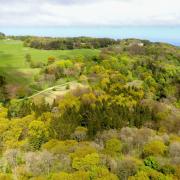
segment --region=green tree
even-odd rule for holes
[[[160,166],[158,162],[155,157],[151,156],[147,157],[144,161],[145,166],[147,166],[153,169],[158,170],[159,170]]]
[[[73,159],[72,166],[74,169],[81,170],[88,170],[92,168],[100,163],[100,159],[98,154],[96,153],[91,153],[93,154],[89,154],[87,155],[83,158],[76,157]]]
[[[35,120],[33,121],[29,124],[28,131],[28,137],[30,145],[32,148],[32,149],[36,150],[40,149],[41,145],[47,141],[49,137],[49,133],[48,129],[43,122]]]
[[[143,154],[146,156],[152,155],[156,156],[157,155],[164,155],[165,151],[166,153],[167,147],[162,141],[154,140],[156,141],[152,141],[145,145],[143,150]]]
[[[31,63],[31,61],[32,59],[30,54],[26,54],[25,57],[25,59],[27,63]]]
[[[105,145],[105,152],[111,155],[112,156],[116,156],[121,154],[122,145],[120,140],[115,138],[108,140]]]

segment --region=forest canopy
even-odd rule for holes
[[[34,37],[30,37],[26,39],[25,40],[24,42],[25,46],[28,46],[32,48],[42,49],[49,50],[57,50],[76,49],[80,49],[84,48],[89,49],[87,48],[93,49],[102,48],[110,46],[115,44],[119,42],[115,40],[108,38],[95,38],[85,37],[67,38],[46,38]]]
[[[0,97],[1,101],[0,110],[0,150],[1,154],[0,179],[20,179],[25,180],[30,179],[61,180],[137,180],[141,179],[154,180],[180,180],[180,59],[180,48],[164,43],[154,43],[145,40],[131,39],[116,41],[108,39],[80,38],[69,39],[39,38],[26,37],[23,41],[26,47],[22,47],[29,53],[25,53],[23,62],[31,71],[35,71],[32,82],[25,86],[20,84],[12,84],[4,73],[0,78]],[[90,56],[83,55],[84,50],[80,49],[82,54],[74,54],[70,56],[60,56],[60,53],[68,51],[57,51],[59,56],[49,55],[45,61],[34,60],[33,56],[27,46],[37,41],[36,52],[42,52],[37,49],[58,49],[92,48],[96,53]],[[74,49],[67,52],[74,53]],[[13,40],[14,44],[20,41]],[[55,51],[48,51],[49,54]],[[44,54],[48,52],[43,50]],[[55,46],[52,46],[55,41]]]

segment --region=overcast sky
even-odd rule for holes
[[[9,26],[14,27],[22,26],[24,27],[28,26],[32,27],[37,26],[43,27],[44,26],[50,27],[59,26],[126,26],[130,25],[141,26],[180,26],[180,0],[0,0],[0,27],[5,27]]]

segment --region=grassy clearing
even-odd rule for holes
[[[52,104],[56,98],[65,94],[72,90],[76,89],[78,87],[83,87],[86,85],[82,85],[82,84],[75,81],[70,81],[72,82],[69,82],[59,85],[48,88],[42,91],[38,92],[33,95],[27,98],[32,99],[34,99],[35,100],[42,97],[45,97],[45,101],[49,103],[50,104]],[[67,88],[68,86],[68,90]]]
[[[49,56],[53,56],[57,58],[58,59],[70,59],[81,56],[86,57],[91,57],[98,54],[99,50],[86,49],[66,50],[39,50],[26,47],[23,46],[23,42],[19,41],[11,40],[0,40],[0,75],[4,75],[9,83],[26,84],[31,83],[33,80],[33,76],[37,73],[38,73],[40,69],[34,69],[30,68],[28,64],[25,60],[25,56],[26,54],[30,54],[33,62],[47,62],[47,60]]]

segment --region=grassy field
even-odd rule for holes
[[[33,80],[33,76],[40,71],[38,70],[40,69],[34,68],[35,69],[30,68],[28,64],[25,60],[25,56],[26,54],[30,54],[32,59],[32,61],[41,62],[46,62],[49,56],[53,56],[57,58],[58,59],[70,59],[76,57],[82,56],[89,57],[93,56],[99,53],[99,50],[84,49],[68,50],[39,50],[26,47],[23,46],[23,42],[14,40],[0,40],[0,75],[4,75],[9,83],[26,84],[31,83]]]
[[[79,87],[86,87],[86,85],[84,85],[75,81],[71,81],[71,82],[64,83],[60,85],[58,85],[45,89],[42,91],[40,91],[29,97],[27,98],[30,99],[34,99],[34,101],[35,101],[42,97],[45,97],[45,101],[50,104],[51,104],[55,101],[54,100],[63,95],[69,92],[70,91],[75,89]],[[69,87],[67,90],[67,86]]]

